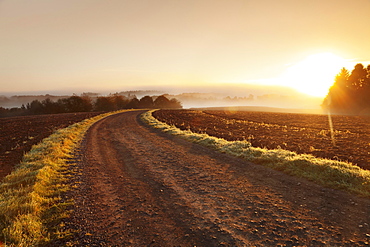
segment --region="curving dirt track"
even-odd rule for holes
[[[80,153],[79,171],[74,180],[77,188],[66,196],[75,198],[75,205],[70,218],[65,221],[65,228],[79,231],[67,242],[58,242],[53,244],[73,246],[262,246],[364,246],[370,243],[370,200],[349,195],[343,192],[321,187],[311,183],[214,151],[150,129],[140,122],[138,116],[141,112],[137,111],[113,115],[98,122],[89,130]]]

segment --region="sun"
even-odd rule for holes
[[[298,63],[288,67],[286,70],[278,80],[278,84],[283,86],[287,86],[295,89],[300,92],[313,96],[320,97],[325,97],[327,94],[329,89],[333,84],[335,77],[340,71],[341,68],[345,67],[347,61],[344,59],[334,54],[330,53],[318,53],[310,56]]]

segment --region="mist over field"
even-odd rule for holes
[[[298,92],[291,88],[278,86],[262,86],[232,83],[228,84],[220,84],[183,87],[174,86],[162,87],[158,86],[147,89],[143,87],[139,88],[129,87],[128,90],[104,91],[93,91],[87,90],[83,91],[73,91],[65,90],[45,92],[46,91],[22,92],[13,92],[0,95],[0,107],[8,108],[19,107],[23,104],[25,105],[36,99],[40,101],[49,98],[54,101],[74,95],[87,95],[90,97],[104,96],[112,94],[119,94],[128,97],[136,96],[139,99],[147,95],[152,96],[166,95],[170,98],[174,98],[180,101],[184,108],[219,107],[242,106],[265,107],[309,110],[316,110],[320,113],[322,98],[309,96]]]

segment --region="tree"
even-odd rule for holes
[[[5,107],[0,107],[0,116],[6,116],[7,112],[8,114],[8,109],[4,108]]]
[[[340,73],[336,75],[334,85],[337,87],[345,88],[350,86],[349,85],[348,80],[350,75],[348,70],[347,69],[343,67],[340,72]]]
[[[43,113],[48,114],[53,114],[60,113],[61,111],[59,105],[55,102],[53,102],[49,97],[41,102],[43,106]]]
[[[166,97],[162,95],[162,96],[157,97],[154,102],[154,107],[157,108],[168,108],[170,104],[170,102]]]
[[[123,109],[127,108],[127,106],[129,102],[129,100],[125,97],[121,95],[115,95],[111,97],[114,102],[117,110],[119,109]]]
[[[111,98],[107,97],[98,97],[95,102],[94,106],[94,110],[97,111],[109,111],[114,110],[114,102],[112,102]]]
[[[182,105],[180,101],[174,98],[173,97],[170,101],[169,109],[170,108],[182,108]]]
[[[42,114],[43,112],[43,107],[42,103],[38,100],[33,100],[32,102],[27,104],[27,110],[32,114]]]
[[[81,98],[81,108],[82,112],[88,112],[92,111],[93,107],[93,103],[91,98],[88,96],[83,96],[79,97]]]
[[[74,112],[87,112],[91,111],[93,107],[92,104],[91,99],[88,97],[70,96],[72,97],[61,99],[57,101],[59,109],[60,109],[59,112],[73,113]]]
[[[91,111],[92,107],[92,105],[88,98],[84,98],[77,96],[72,96],[67,99],[69,111],[67,112],[86,112]]]
[[[154,107],[154,103],[152,97],[148,96],[145,96],[139,100],[139,108],[152,108]]]
[[[368,73],[367,71],[361,63],[357,63],[359,64],[356,64],[354,70],[352,70],[351,74],[348,78],[349,85],[353,88],[351,89],[357,90],[362,88],[366,82],[367,77]]]
[[[139,101],[136,97],[132,99],[131,99],[127,106],[128,109],[135,109],[139,108]]]
[[[333,85],[330,89],[328,94],[324,100],[322,104],[323,108],[327,109],[335,113],[344,113],[357,114],[366,112],[370,112],[370,66],[365,67],[359,63],[354,68],[351,73],[343,67],[341,71],[336,77]]]

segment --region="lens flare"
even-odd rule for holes
[[[327,107],[328,111],[328,118],[330,131],[332,143],[334,147],[336,145],[335,141],[334,130],[331,114],[330,109],[330,107]],[[327,102],[328,106],[331,104],[331,98],[329,94]]]

